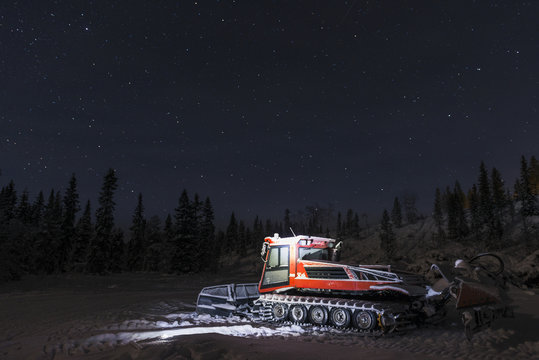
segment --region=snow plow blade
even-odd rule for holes
[[[199,294],[197,300],[196,312],[200,314],[208,314],[214,316],[246,315],[250,313],[253,306],[254,301],[259,298],[258,283],[249,283],[245,284],[232,284],[220,285],[203,288]]]

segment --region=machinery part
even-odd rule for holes
[[[272,311],[274,319],[278,321],[282,321],[286,319],[288,315],[288,306],[285,304],[279,303],[275,303],[272,308]]]
[[[230,284],[207,287],[202,289],[198,296],[196,309],[197,313],[202,313],[214,316],[228,316],[232,314],[243,315],[250,313],[255,301],[260,296],[257,283],[249,283],[245,284]]]
[[[353,324],[356,328],[360,330],[367,331],[373,330],[376,326],[378,321],[375,314],[369,311],[356,310],[353,315],[352,320]]]
[[[336,308],[333,308],[330,312],[330,316],[329,314],[330,321],[335,327],[340,328],[345,328],[349,327],[351,319],[350,313],[348,309],[344,308],[338,308],[340,307]]]
[[[469,262],[470,266],[479,267],[494,277],[500,275],[504,270],[504,263],[502,259],[498,255],[491,253],[480,253],[472,258]]]
[[[316,305],[311,307],[309,311],[309,316],[310,322],[316,325],[322,326],[327,324],[329,316],[329,313],[327,309],[323,306]]]
[[[305,322],[307,318],[308,312],[305,306],[303,305],[292,305],[289,312],[289,317],[291,321],[298,323],[305,323]]]
[[[284,305],[290,313],[292,307],[300,305],[307,309],[309,315],[305,321],[319,326],[328,325],[338,328],[350,328],[353,323],[359,334],[378,336],[395,330],[400,332],[408,330],[416,327],[417,320],[421,314],[417,312],[410,312],[407,303],[383,302],[376,302],[360,300],[304,296],[290,295],[270,293],[261,295],[259,299],[255,301],[255,313],[261,320],[270,321],[287,321],[282,316],[276,317],[273,311],[277,304]],[[362,328],[356,326],[352,315],[361,311],[370,313],[374,318],[374,326]]]

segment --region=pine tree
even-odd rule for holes
[[[344,231],[343,230],[342,217],[341,212],[338,212],[337,218],[337,222],[336,226],[337,230],[337,239],[342,239]]]
[[[175,225],[176,229],[175,244],[175,248],[172,267],[176,272],[190,272],[195,260],[195,253],[193,247],[193,230],[196,226],[195,221],[194,209],[185,189],[183,191],[179,199],[179,204],[175,211]]]
[[[285,209],[284,220],[284,229],[286,233],[290,232],[292,227],[292,224],[290,218],[291,213],[289,209],[287,209],[289,208]],[[254,231],[254,228],[253,229]]]
[[[51,190],[44,213],[44,222],[42,230],[38,235],[36,245],[37,251],[36,268],[40,271],[50,274],[59,270],[59,266],[60,260],[59,256],[61,243],[61,227],[62,211],[59,193],[55,193],[55,191]]]
[[[32,205],[31,212],[32,224],[36,227],[40,227],[43,221],[44,201],[44,196],[42,191],[40,191],[35,201]]]
[[[438,237],[442,239],[445,237],[445,233],[443,229],[444,222],[443,221],[442,201],[441,197],[441,193],[439,188],[437,188],[435,193],[435,197],[433,214],[433,218],[437,228],[437,233]]]
[[[215,239],[214,210],[209,197],[207,197],[204,202],[202,213],[202,221],[200,230],[201,242],[201,249],[199,253],[199,264],[201,264],[201,270],[207,271],[211,266],[211,262],[215,261],[217,262],[220,256],[221,244],[216,244]]]
[[[146,248],[144,253],[143,268],[144,271],[158,271],[164,267],[164,256],[165,248],[163,235],[161,231],[161,219],[157,216],[153,216],[146,222],[145,231],[145,240]]]
[[[123,262],[124,256],[124,232],[120,229],[116,228],[111,232],[110,250],[108,270],[111,272],[116,273],[120,272],[124,266]]]
[[[146,242],[145,236],[146,234],[146,221],[144,217],[144,213],[143,198],[141,193],[139,193],[138,198],[137,205],[135,208],[132,219],[132,224],[130,228],[131,236],[128,244],[127,267],[130,271],[139,271],[143,270],[143,264],[145,256]]]
[[[19,279],[22,274],[23,270],[20,263],[20,257],[18,252],[17,237],[15,236],[13,227],[17,221],[16,219],[17,211],[17,197],[14,182],[10,181],[8,185],[2,188],[0,192],[0,280],[10,280]]]
[[[344,226],[344,235],[348,237],[349,237],[352,235],[353,231],[352,229],[353,225],[353,221],[354,213],[352,209],[351,208],[347,210],[346,214],[346,218]]]
[[[530,190],[532,195],[537,196],[539,195],[539,161],[534,157],[536,156],[531,156],[530,160],[529,173],[529,178]]]
[[[490,188],[491,188],[488,176],[488,173],[486,169],[485,164],[481,161],[480,168],[480,173],[478,183],[479,189],[479,211],[481,219],[481,224],[488,225],[492,221],[493,215],[492,198]]]
[[[354,216],[353,225],[353,235],[357,238],[359,238],[360,228],[359,220],[359,216],[357,212],[356,212]],[[329,233],[329,228],[328,231]]]
[[[245,224],[243,220],[240,220],[238,226],[238,243],[237,252],[240,256],[244,256],[246,255],[247,235],[247,230]]]
[[[469,229],[464,209],[465,203],[465,195],[458,181],[456,181],[454,188],[454,202],[456,218],[457,231],[457,235],[460,240],[462,240],[469,234]]]
[[[507,204],[504,183],[501,176],[500,172],[495,168],[493,168],[491,173],[492,197],[494,210],[493,213],[497,220],[502,221],[504,216],[504,211]]]
[[[530,184],[530,171],[527,164],[526,158],[522,155],[521,160],[520,179],[517,186],[518,188],[518,199],[521,203],[520,214],[525,222],[526,217],[532,216],[538,213],[537,197],[533,195],[532,190]]]
[[[75,223],[76,213],[80,210],[79,201],[79,196],[77,192],[77,181],[75,175],[73,173],[63,199],[64,208],[62,226],[62,232],[60,260],[60,264],[61,270],[67,270],[70,255],[72,251],[75,233]]]
[[[18,206],[17,207],[16,213],[16,217],[22,224],[27,225],[31,224],[31,220],[32,216],[31,211],[31,207],[29,203],[29,195],[27,190],[24,190],[21,195]]]
[[[417,198],[415,194],[409,194],[411,193],[404,195],[404,205],[406,218],[408,223],[411,224],[415,224],[419,218],[418,213],[416,206],[416,202]]]
[[[395,239],[395,235],[393,232],[392,227],[389,216],[387,210],[384,210],[382,217],[380,234],[381,246],[382,250],[384,251],[388,261],[391,261],[393,258],[395,250],[394,246]]]
[[[514,201],[514,195],[512,194],[511,193],[509,189],[506,189],[506,194],[505,198],[508,210],[509,216],[511,220],[511,222],[513,222],[515,218],[515,213],[516,213]]]
[[[458,211],[457,207],[458,207],[457,197],[447,186],[445,196],[445,201],[447,208],[447,228],[448,238],[453,240],[458,238],[459,234],[458,225]]]
[[[114,196],[114,191],[116,190],[118,181],[114,169],[109,169],[105,176],[101,192],[99,198],[99,207],[96,211],[95,235],[90,246],[87,267],[87,271],[94,273],[105,274],[111,267],[111,256],[113,244],[112,236],[114,225],[114,211],[115,207]],[[114,241],[120,236],[117,233]]]
[[[468,201],[470,205],[470,229],[475,238],[476,241],[479,241],[481,238],[481,234],[482,222],[480,210],[479,196],[476,184],[474,184],[471,189],[468,196]]]
[[[238,226],[236,218],[234,213],[233,211],[230,217],[229,223],[226,230],[225,241],[226,250],[229,251],[233,251],[237,249],[238,247]],[[271,223],[270,221],[270,225],[271,227]]]
[[[70,259],[70,263],[72,264],[73,268],[80,271],[86,266],[88,251],[91,242],[94,236],[94,230],[91,217],[91,205],[89,199],[85,206],[82,216],[78,221],[75,230],[75,240]]]
[[[15,218],[16,212],[17,197],[14,182],[10,180],[9,184],[0,191],[0,227],[6,232],[10,221]]]
[[[174,257],[176,249],[176,232],[175,227],[172,220],[172,215],[168,214],[165,220],[164,231],[164,248],[162,256],[163,256],[162,261],[160,267],[160,271],[165,272],[170,272],[174,271],[173,264]]]
[[[507,203],[504,185],[501,175],[497,169],[493,167],[491,174],[492,197],[493,205],[493,218],[490,223],[491,225],[491,232],[494,237],[498,240],[498,245],[500,245],[499,241],[500,241],[503,235],[504,214]]]
[[[201,270],[199,258],[203,247],[201,235],[201,229],[203,221],[203,204],[200,200],[199,194],[195,193],[194,198],[191,204],[192,221],[192,225],[190,231],[189,243],[188,246],[192,255],[193,253],[190,272],[198,272]]]
[[[398,197],[395,197],[391,214],[391,220],[396,227],[399,228],[402,226],[402,212],[400,203]]]
[[[263,226],[262,222],[257,215],[253,223],[253,235],[252,233],[253,241],[252,246],[254,250],[259,250],[262,243],[265,237]]]

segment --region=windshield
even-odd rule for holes
[[[329,258],[329,249],[327,248],[321,248],[323,249],[315,248],[310,248],[300,247],[299,250],[299,259],[302,260],[328,260]]]

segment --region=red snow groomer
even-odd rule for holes
[[[209,287],[202,290],[197,300],[197,312],[215,315],[242,314],[254,314],[263,320],[274,321],[289,321],[300,324],[309,323],[320,326],[327,325],[339,328],[355,328],[359,333],[377,335],[396,330],[400,331],[415,327],[420,323],[438,321],[445,316],[445,304],[453,298],[457,298],[457,308],[463,311],[463,321],[469,334],[490,323],[493,319],[508,312],[499,284],[487,284],[463,277],[452,277],[435,264],[432,268],[441,280],[431,287],[423,276],[394,269],[389,265],[347,265],[339,263],[341,243],[333,239],[303,235],[283,238],[277,234],[265,238],[261,253],[264,266],[260,282],[256,284],[232,284]],[[482,254],[474,260],[492,256],[498,262],[499,272],[483,269],[495,279],[503,270],[503,263],[496,255]],[[479,273],[480,266],[474,271]]]

